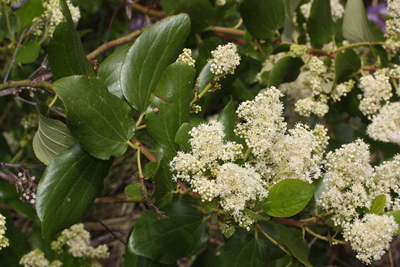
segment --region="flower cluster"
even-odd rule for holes
[[[195,61],[192,57],[192,51],[190,49],[186,48],[184,48],[182,53],[178,56],[177,62],[183,62],[188,64],[189,66],[194,67],[195,67]]]
[[[0,250],[5,247],[9,246],[9,242],[8,238],[5,237],[5,233],[7,228],[6,227],[6,222],[5,218],[1,213],[0,216]]]
[[[400,144],[400,102],[396,102],[394,103],[389,103],[385,105],[380,109],[379,114],[375,115],[372,119],[371,123],[367,129],[367,134],[375,140],[386,142],[390,142]]]
[[[374,260],[379,260],[384,253],[389,248],[389,244],[392,239],[392,235],[397,231],[398,225],[392,216],[371,214],[367,214],[361,219],[357,219],[351,224],[344,225],[344,237],[346,241],[350,242],[352,249],[357,252],[357,258],[369,265]]]
[[[56,260],[50,263],[49,262],[45,257],[44,253],[39,249],[36,249],[24,255],[20,260],[19,264],[23,265],[25,267],[61,267],[63,263],[57,260]]]
[[[105,245],[101,245],[96,248],[90,247],[90,234],[84,228],[83,224],[77,224],[72,226],[68,229],[63,230],[61,234],[56,241],[51,242],[51,249],[61,254],[65,248],[73,257],[82,258],[101,259],[109,257],[108,247]]]
[[[228,74],[233,74],[235,69],[240,63],[240,57],[237,51],[237,46],[233,43],[229,43],[225,45],[219,45],[215,51],[211,51],[213,58],[208,61],[210,64],[210,69],[213,74],[221,76]]]

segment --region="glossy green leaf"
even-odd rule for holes
[[[125,187],[124,192],[130,196],[133,197],[143,197],[142,186],[140,183],[135,183],[137,184],[132,184]]]
[[[371,206],[369,210],[369,213],[372,213],[378,215],[382,212],[385,206],[386,202],[386,195],[379,195],[373,200]]]
[[[275,31],[279,29],[284,25],[285,17],[285,8],[283,0],[244,0],[240,5],[240,13],[247,30],[255,37],[259,39],[269,39],[275,35]]]
[[[57,27],[53,34],[53,37],[50,41],[48,47],[48,57],[50,68],[56,80],[66,76],[77,75],[95,76],[95,73],[93,69],[93,65],[87,60],[79,35],[75,28],[71,15],[65,0],[60,1],[61,9],[65,16],[67,22],[61,22]]]
[[[298,43],[298,38],[300,34],[296,24],[295,24],[293,19],[295,14],[294,13],[301,0],[284,0],[285,8],[285,21],[282,34],[282,40],[287,42],[294,43]]]
[[[165,69],[161,78],[154,92],[150,98],[151,102],[146,112],[146,127],[149,133],[156,141],[156,148],[166,156],[170,158],[174,157],[177,153],[178,145],[174,142],[175,136],[182,124],[189,121],[190,117],[190,103],[194,96],[194,83],[195,69],[187,64],[182,62],[176,62]]]
[[[314,192],[314,187],[310,184],[301,180],[297,179],[285,179],[276,184],[270,189],[269,194],[263,205],[263,210],[269,215],[276,217],[289,217],[294,215],[300,212],[308,203],[312,197]]]
[[[310,15],[307,21],[307,27],[310,38],[310,42],[314,48],[321,48],[323,45],[331,42],[336,32],[336,28],[331,16],[331,12],[330,1],[322,0],[313,0]]]
[[[18,9],[17,13],[20,19],[20,21],[22,28],[26,29],[30,27],[33,23],[33,19],[37,17],[40,17],[44,11],[43,5],[42,4],[43,0],[29,0],[19,9]]]
[[[370,28],[367,18],[363,1],[361,0],[352,0],[347,2],[344,15],[342,30],[344,38],[351,43],[364,42],[368,42],[377,41],[373,34]]]
[[[176,189],[176,182],[173,181],[168,159],[164,157],[159,163],[152,179],[156,185],[152,197],[155,201],[155,205],[160,208],[162,208],[168,204],[172,201],[173,195],[172,191]]]
[[[32,144],[34,152],[37,158],[42,162],[47,165],[57,156],[66,149],[76,142],[67,126],[60,121],[47,118],[40,114],[38,131],[36,133],[33,139],[33,143]]]
[[[231,99],[225,107],[220,113],[217,120],[222,123],[224,127],[224,131],[225,135],[224,140],[230,141],[234,141],[238,143],[242,143],[244,141],[238,137],[234,132],[235,127],[236,129],[236,124],[239,123],[239,120],[234,107],[232,99]]]
[[[336,57],[335,64],[335,72],[336,74],[335,79],[335,83],[338,84],[346,81],[350,79],[358,72],[361,67],[361,63],[360,58],[356,52],[352,49],[346,49],[346,50],[339,52]]]
[[[175,6],[173,11],[171,14],[185,13],[189,15],[191,22],[191,31],[196,33],[200,33],[204,32],[206,28],[207,28],[213,24],[215,15],[214,10],[209,0],[181,0],[179,4]]]
[[[66,107],[67,115],[67,123],[68,127],[75,138],[82,146],[86,150],[93,156],[104,160],[108,159],[112,156],[120,156],[124,154],[128,147],[127,141],[129,141],[133,135],[135,130],[135,124],[131,117],[132,111],[128,104],[109,92],[103,82],[94,77],[90,78],[83,76],[71,76],[59,80],[54,83],[53,88],[60,97]]]
[[[49,238],[54,234],[78,222],[86,213],[92,204],[95,198],[99,196],[103,189],[103,182],[112,164],[112,160],[106,161],[100,160],[92,157],[77,144],[75,144],[63,152],[52,161],[45,171],[38,187],[36,203],[36,207],[37,213],[42,223],[42,234],[44,238]]]
[[[211,51],[215,50],[218,46],[223,44],[221,39],[218,37],[212,37],[199,43],[197,48],[198,50],[198,55],[196,59],[195,57],[195,66],[197,73],[201,73],[200,72],[207,63],[208,61],[212,56]]]
[[[140,256],[130,253],[128,249],[126,249],[125,256],[124,265],[122,266],[127,267],[178,267],[177,263],[172,265],[162,264],[152,260],[151,259],[146,257]]]
[[[123,46],[114,52],[101,63],[97,73],[100,80],[102,80],[107,87],[110,93],[111,93],[122,99],[124,98],[120,82],[120,78],[121,68],[130,46]]]
[[[283,242],[288,248],[292,255],[303,264],[308,267],[312,267],[311,263],[308,260],[308,258],[310,250],[309,246],[307,242],[303,237],[303,233],[300,230],[292,228],[288,228],[283,232],[279,232],[280,238]]]
[[[122,67],[120,80],[123,92],[127,100],[133,107],[141,112],[145,112],[149,104],[149,99],[150,95],[155,89],[159,81],[164,70],[174,61],[181,52],[184,44],[190,32],[190,20],[186,13],[166,18],[153,25],[149,28],[140,36],[129,50]]]
[[[203,216],[201,211],[183,200],[177,200],[172,202],[167,206],[162,209],[169,218],[160,218],[154,210],[143,213],[136,223],[128,241],[129,251],[134,254],[147,257],[160,263],[167,264],[174,264],[178,258],[187,257],[195,254],[201,250],[208,240],[208,228],[207,223],[202,221]]]
[[[399,225],[398,229],[393,235],[393,236],[400,235],[400,210],[394,210],[396,211],[391,211],[383,213],[382,215],[393,216],[393,217],[398,225]]]
[[[241,233],[237,233],[228,240],[222,248],[218,260],[217,266],[222,267],[237,267],[248,266],[250,267],[267,266],[268,261],[269,257],[269,249],[266,243],[263,239],[254,239],[254,233],[242,232]]]
[[[189,151],[191,150],[191,146],[189,142],[190,138],[192,137],[189,133],[189,132],[195,125],[191,123],[183,123],[179,129],[176,135],[175,139],[175,143],[179,144],[180,150]]]
[[[27,43],[22,45],[21,46],[18,50],[15,60],[17,62],[23,64],[34,62],[38,57],[39,56],[40,46],[39,44],[33,41],[31,41]]]
[[[303,60],[299,58],[285,57],[284,57],[277,61],[271,72],[269,76],[268,85],[269,87],[273,86],[278,87],[281,83],[290,82],[296,80],[298,76],[300,73],[300,69],[304,64]]]

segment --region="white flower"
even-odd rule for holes
[[[395,103],[390,103],[385,105],[380,109],[379,114],[373,117],[371,123],[367,129],[367,134],[375,140],[386,142],[390,142],[400,144],[400,101]]]
[[[220,75],[233,74],[235,69],[240,63],[240,57],[237,51],[237,47],[234,43],[229,43],[225,45],[219,45],[216,50],[211,52],[213,57],[212,59],[209,59],[209,63],[211,64],[210,69],[212,73],[216,75]]]
[[[25,267],[47,267],[49,266],[49,262],[45,257],[43,252],[39,249],[36,249],[26,254],[20,259],[19,264],[23,265]]]
[[[183,62],[188,64],[189,66],[194,67],[195,67],[195,61],[192,57],[192,51],[190,49],[186,48],[184,48],[182,53],[178,56],[177,62]]]
[[[352,249],[357,252],[357,258],[369,265],[374,260],[379,260],[388,248],[393,234],[398,230],[398,225],[392,216],[382,215],[381,216],[373,214],[367,214],[361,219],[356,219],[353,223],[345,225],[343,234],[346,241],[350,242]]]
[[[0,215],[0,250],[5,247],[9,246],[9,242],[8,238],[5,237],[6,229],[7,231],[6,224],[6,219],[1,213]]]
[[[312,115],[310,114],[314,114],[319,117],[323,117],[329,110],[329,106],[327,105],[327,101],[328,101],[327,97],[323,95],[320,95],[317,100],[312,96],[308,97],[307,98],[298,100],[295,104],[295,111],[301,115],[308,117]]]

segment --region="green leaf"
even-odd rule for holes
[[[129,252],[128,247],[125,252],[125,254],[124,267],[172,267],[178,267],[178,265],[176,264],[170,265],[162,264],[145,257],[136,255]]]
[[[332,41],[334,36],[336,32],[336,28],[331,16],[331,12],[330,1],[322,0],[313,0],[310,15],[307,22],[307,27],[310,38],[311,45],[316,48],[320,48],[324,45]]]
[[[46,165],[50,164],[51,161],[62,152],[76,142],[67,126],[63,123],[57,120],[47,118],[40,114],[38,131],[36,133],[33,139],[33,143],[32,144],[34,152],[37,158]]]
[[[265,241],[261,239],[254,239],[254,233],[243,232],[243,230],[237,233],[227,241],[221,250],[217,266],[224,267],[238,267],[247,266],[251,267],[266,266],[268,265],[269,257],[269,249]]]
[[[308,267],[312,267],[311,263],[308,260],[309,253],[310,251],[309,246],[307,242],[303,237],[303,235],[301,231],[296,229],[291,228],[287,228],[284,232],[280,232],[280,237],[283,242],[288,248],[292,255],[303,264]]]
[[[128,104],[109,92],[103,82],[94,77],[90,78],[83,76],[71,76],[59,80],[54,83],[53,88],[60,97],[66,107],[67,115],[67,125],[73,135],[82,146],[86,150],[93,156],[104,160],[108,159],[112,156],[120,156],[124,154],[128,147],[127,143],[133,135],[135,130],[135,124],[131,117],[132,111]]]
[[[129,50],[122,67],[120,80],[123,92],[129,103],[136,109],[141,112],[145,112],[149,103],[150,94],[154,91],[160,79],[163,72],[177,57],[182,50],[184,44],[190,32],[190,20],[187,14],[180,14],[180,15],[168,17],[151,26],[140,36]]]
[[[391,211],[383,213],[382,215],[393,216],[396,222],[399,226],[397,231],[393,234],[393,236],[400,235],[400,210],[394,210],[396,211]]]
[[[195,33],[201,33],[205,31],[208,27],[212,25],[214,21],[215,13],[213,8],[209,0],[181,0],[179,4],[177,5],[172,13],[173,14],[185,13],[189,15],[191,22],[191,31]]]
[[[382,212],[385,206],[386,202],[386,195],[379,195],[373,200],[370,208],[369,213],[372,213],[378,215]]]
[[[367,18],[364,5],[362,0],[353,0],[351,1],[347,1],[344,14],[342,30],[344,38],[351,43],[366,42],[372,42],[378,40],[374,36],[372,32],[369,24]]]
[[[143,197],[142,186],[140,183],[135,183],[137,184],[132,184],[125,187],[124,192],[132,197]]]
[[[182,62],[176,62],[165,69],[161,78],[154,92],[150,97],[151,103],[146,112],[146,127],[149,133],[156,141],[156,148],[166,156],[170,158],[174,157],[177,153],[178,145],[174,142],[175,136],[182,124],[189,121],[190,117],[190,103],[194,96],[194,83],[195,69],[191,67],[187,64]]]
[[[172,191],[175,190],[176,182],[173,181],[168,159],[164,157],[159,163],[152,179],[156,185],[152,196],[155,200],[154,204],[161,209],[172,201],[173,195]]]
[[[32,205],[26,202],[24,202],[19,199],[21,195],[21,192],[17,192],[16,186],[7,182],[3,180],[0,180],[0,203],[2,204],[6,204],[12,208],[13,210],[22,215],[32,220],[36,217],[36,212]]]
[[[97,73],[100,80],[102,80],[107,87],[110,93],[111,93],[122,99],[124,98],[121,86],[120,81],[121,68],[130,46],[123,46],[114,52],[101,63]]]
[[[350,79],[358,72],[361,67],[361,63],[359,55],[352,49],[350,48],[338,53],[336,57],[335,64],[335,74],[336,72],[335,80],[335,84],[338,84],[346,81]]]
[[[265,217],[247,208],[244,211],[245,215],[246,214],[252,219],[256,221],[268,221],[271,219],[267,216],[268,217]]]
[[[224,140],[229,141],[234,141],[238,143],[242,143],[243,145],[243,140],[238,137],[234,132],[237,123],[239,123],[239,120],[236,113],[233,103],[232,99],[231,99],[219,115],[217,120],[222,123],[224,127],[224,131],[225,135]]]
[[[285,57],[284,57],[277,61],[271,72],[269,76],[268,85],[269,87],[273,86],[278,87],[281,83],[290,82],[296,80],[298,76],[300,73],[300,69],[304,64],[303,60],[299,58]]]
[[[376,59],[376,61],[382,65],[382,67],[388,67],[390,62],[389,59],[388,51],[382,46],[380,45],[373,45],[375,46],[371,46],[371,50],[373,53]]]
[[[38,57],[39,56],[40,46],[39,44],[33,41],[31,41],[27,43],[20,46],[17,53],[15,60],[17,62],[23,64],[34,62]]]
[[[64,0],[60,1],[62,11],[64,14],[67,22],[61,22],[57,27],[53,34],[53,37],[50,41],[48,47],[48,57],[50,68],[54,76],[55,80],[68,76],[75,75],[95,76],[95,73],[93,69],[93,65],[87,60],[79,35],[75,28],[70,12],[67,5]]]
[[[179,129],[176,135],[175,139],[175,143],[179,144],[180,150],[189,151],[191,150],[191,146],[189,142],[192,136],[189,133],[189,132],[192,128],[196,126],[192,123],[183,123]]]
[[[286,179],[281,181],[275,185],[270,189],[269,194],[263,205],[263,210],[269,215],[277,217],[290,217],[300,212],[308,203],[312,197],[314,192],[314,187],[310,184],[301,180],[297,179]]]
[[[255,37],[259,39],[268,39],[274,36],[276,31],[281,28],[284,24],[285,18],[285,8],[284,4],[282,0],[244,0],[240,5],[240,11],[242,18],[247,30]]]
[[[208,60],[212,57],[211,51],[215,50],[218,46],[223,44],[222,40],[218,37],[212,37],[199,43],[197,48],[198,50],[198,55],[196,59],[195,57],[195,66],[197,73],[200,73],[203,67],[207,64]]]
[[[92,157],[77,144],[75,144],[66,150],[54,159],[46,169],[39,184],[37,193],[36,206],[37,213],[42,223],[42,234],[44,238],[49,238],[54,234],[78,222],[85,214],[91,206],[95,198],[99,196],[103,188],[103,181],[107,175],[113,160],[103,161]]]
[[[294,22],[294,13],[301,0],[284,0],[285,8],[285,23],[283,29],[282,36],[282,40],[287,42],[294,43],[298,43],[298,38],[300,34],[297,26]]]
[[[43,14],[44,10],[42,3],[44,1],[40,0],[29,0],[19,9],[18,9],[17,13],[20,20],[21,26],[22,28],[26,29],[30,27],[34,18],[39,17]]]
[[[154,210],[142,214],[135,225],[132,233],[129,237],[128,244],[129,251],[134,254],[147,257],[160,263],[167,264],[174,264],[178,258],[188,257],[197,253],[203,248],[207,241],[209,236],[207,223],[202,221],[203,216],[201,211],[183,200],[177,200],[172,202],[162,210],[168,218],[160,218]]]

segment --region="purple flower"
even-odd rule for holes
[[[386,33],[385,25],[386,27],[385,19],[381,16],[388,14],[387,5],[386,7],[386,2],[382,2],[378,4],[373,6],[372,5],[367,8],[367,14],[368,20],[375,23],[380,27],[382,31]]]

